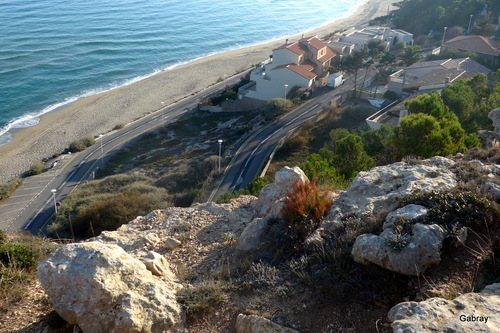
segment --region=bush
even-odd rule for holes
[[[327,214],[332,203],[326,194],[321,192],[314,178],[312,182],[307,181],[305,182],[298,181],[293,185],[293,189],[287,193],[282,212],[283,217],[293,232],[297,234],[299,241],[304,241],[317,227],[321,219]]]
[[[222,281],[210,280],[206,281],[202,281],[200,284],[185,288],[180,291],[177,296],[177,301],[181,304],[188,314],[191,314],[205,311],[213,307],[221,304],[227,302],[228,297],[225,291],[227,287]]]
[[[35,256],[24,244],[16,243],[5,242],[0,245],[0,262],[4,265],[8,267],[12,267],[25,268],[32,267],[35,263]]]
[[[8,183],[0,183],[0,201],[9,198],[16,189],[21,186],[22,182],[22,180],[18,178],[17,178],[12,181]]]
[[[143,215],[149,212],[148,207],[148,201],[146,197],[138,192],[133,191],[121,193],[109,199],[99,202],[95,202],[80,212],[76,217],[70,226],[73,230],[75,237],[87,238],[99,235],[103,231],[108,230],[115,230],[123,224],[130,221],[139,215]]]
[[[399,96],[396,92],[388,90],[384,93],[383,97],[386,99],[393,101],[397,100],[399,97]]]
[[[74,141],[70,144],[69,149],[72,152],[78,152],[82,151],[91,146],[95,144],[95,140],[91,137],[85,137]]]
[[[38,161],[31,166],[27,173],[28,176],[31,176],[41,174],[45,168],[45,166],[42,162]]]
[[[125,127],[125,124],[123,123],[118,123],[120,124],[116,124],[113,129],[113,130],[117,130],[121,129]]]

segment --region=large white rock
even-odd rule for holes
[[[118,332],[123,333],[142,332],[176,332],[181,324],[181,307],[176,301],[176,293],[181,287],[167,267],[162,267],[163,276],[160,278],[153,275],[142,262],[128,254],[118,245],[95,242],[70,244],[59,249],[39,265],[38,276],[55,309],[61,317],[71,324],[76,324],[86,333],[101,333]]]
[[[385,229],[380,235],[366,234],[357,237],[353,246],[352,253],[354,260],[362,264],[367,264],[374,263],[386,269],[403,274],[417,276],[423,273],[429,266],[440,262],[440,252],[445,234],[444,230],[438,225],[426,225],[418,223],[413,226],[413,235],[407,237],[405,247],[399,250],[392,249],[390,240],[393,236],[395,231],[391,228]]]
[[[491,333],[499,332],[500,328],[500,282],[487,287],[480,293],[470,293],[464,294],[452,300],[448,300],[440,298],[433,298],[420,302],[406,302],[398,304],[389,311],[388,318],[392,323],[393,333],[419,333],[452,332],[468,332],[472,333],[476,332]]]
[[[259,216],[274,215],[279,215],[284,204],[284,199],[289,191],[293,189],[293,185],[298,181],[304,182],[309,179],[299,167],[289,168],[291,167],[286,167],[275,173],[275,182],[264,187],[261,191],[257,200],[253,201],[250,206],[257,211]]]
[[[267,319],[257,316],[253,315],[249,315],[239,314],[236,320],[236,326],[235,324],[236,333],[299,333],[299,331],[292,329],[283,327]]]
[[[408,221],[412,221],[423,217],[428,214],[428,208],[423,206],[414,204],[410,204],[403,207],[394,211],[389,213],[383,225],[383,229],[392,228],[397,221],[403,219]]]
[[[496,134],[500,134],[500,108],[496,108],[496,109],[491,110],[488,115],[488,117],[492,120],[494,128],[494,131]]]
[[[326,234],[347,218],[355,216],[363,220],[373,219],[378,220],[397,208],[401,204],[397,199],[413,194],[413,191],[427,192],[434,191],[446,191],[455,188],[457,184],[456,176],[449,168],[456,163],[452,160],[442,157],[432,157],[434,158],[413,163],[400,162],[385,166],[377,167],[365,172],[360,172],[348,189],[334,199],[329,214],[321,223],[316,233]],[[317,234],[311,237],[317,239]]]
[[[236,249],[243,251],[250,251],[255,250],[259,248],[262,240],[269,228],[268,225],[268,218],[256,218],[246,226],[239,238],[236,247]]]

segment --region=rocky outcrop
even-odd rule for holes
[[[181,325],[181,309],[176,300],[176,293],[181,287],[165,262],[155,264],[158,277],[152,274],[142,262],[128,254],[118,245],[89,242],[90,243],[70,244],[59,249],[39,265],[39,279],[52,302],[55,310],[69,323],[78,325],[85,332],[93,333],[118,332],[175,332]]]
[[[300,181],[304,182],[309,179],[299,167],[289,168],[291,167],[286,167],[275,173],[275,182],[264,187],[261,191],[257,200],[256,200],[251,203],[251,207],[256,210],[260,217],[271,215],[277,216],[279,215],[284,204],[284,199],[289,191],[292,189],[295,182]]]
[[[389,213],[383,225],[383,229],[391,228],[394,227],[395,223],[405,221],[413,221],[422,218],[426,216],[428,212],[427,208],[423,206],[414,204],[410,204]]]
[[[299,333],[299,331],[292,329],[283,327],[267,319],[257,316],[253,315],[249,315],[239,314],[236,320],[236,326],[235,324],[236,333]]]
[[[388,317],[391,322],[394,333],[414,333],[449,332],[486,332],[491,333],[498,332],[500,325],[500,318],[499,314],[500,304],[500,282],[487,287],[480,293],[468,293],[451,300],[440,298],[433,298],[420,302],[407,302],[401,303],[393,307],[389,312]]]
[[[498,135],[500,135],[500,108],[496,108],[496,109],[491,110],[488,115],[488,117],[492,120],[494,128],[494,132]]]
[[[250,206],[259,217],[256,218],[247,225],[239,237],[236,249],[244,251],[250,251],[258,249],[261,243],[262,239],[268,231],[268,221],[273,217],[280,217],[287,193],[292,189],[294,184],[298,181],[306,182],[308,178],[299,167],[292,168],[286,167],[276,173],[275,178],[275,182],[264,187],[261,191],[257,200],[251,202]]]
[[[456,176],[449,168],[455,164],[453,160],[442,157],[434,157],[427,160],[412,162],[401,162],[374,168],[366,172],[360,172],[349,188],[333,200],[332,207],[327,217],[320,224],[319,228],[308,241],[317,240],[322,234],[327,234],[348,218],[356,217],[362,220],[379,220],[385,218],[387,214],[396,209],[400,204],[398,199],[410,195],[415,191],[425,192],[436,191],[446,191],[455,188],[457,184]]]
[[[401,274],[418,276],[424,272],[429,267],[440,262],[440,252],[445,234],[444,230],[438,225],[426,225],[418,223],[413,226],[411,236],[402,235],[392,228],[385,229],[380,235],[364,234],[358,237],[353,246],[352,253],[354,260],[362,264],[368,264],[373,263],[387,269]]]

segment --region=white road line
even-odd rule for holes
[[[17,205],[29,202],[32,200],[28,200],[26,201],[18,202],[6,204],[0,206],[1,207],[3,207],[13,205]]]
[[[24,197],[29,196],[33,196],[33,193],[29,194],[19,195],[11,196],[10,198]]]
[[[0,214],[0,216],[12,213],[18,211],[19,211],[25,208],[26,207],[21,207],[21,208],[13,210],[3,213]]]

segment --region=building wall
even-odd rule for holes
[[[248,91],[245,97],[269,101],[275,98],[285,98],[285,90],[284,85],[288,84],[287,93],[295,86],[298,86],[304,88],[309,88],[312,86],[313,80],[309,80],[298,74],[286,68],[269,71],[270,80],[260,79],[256,80],[256,87],[255,91]]]
[[[279,49],[273,51],[273,58],[272,63],[266,65],[266,71],[268,71],[273,68],[281,65],[292,64],[290,63],[297,64],[298,66],[300,56],[297,54],[287,49]]]

